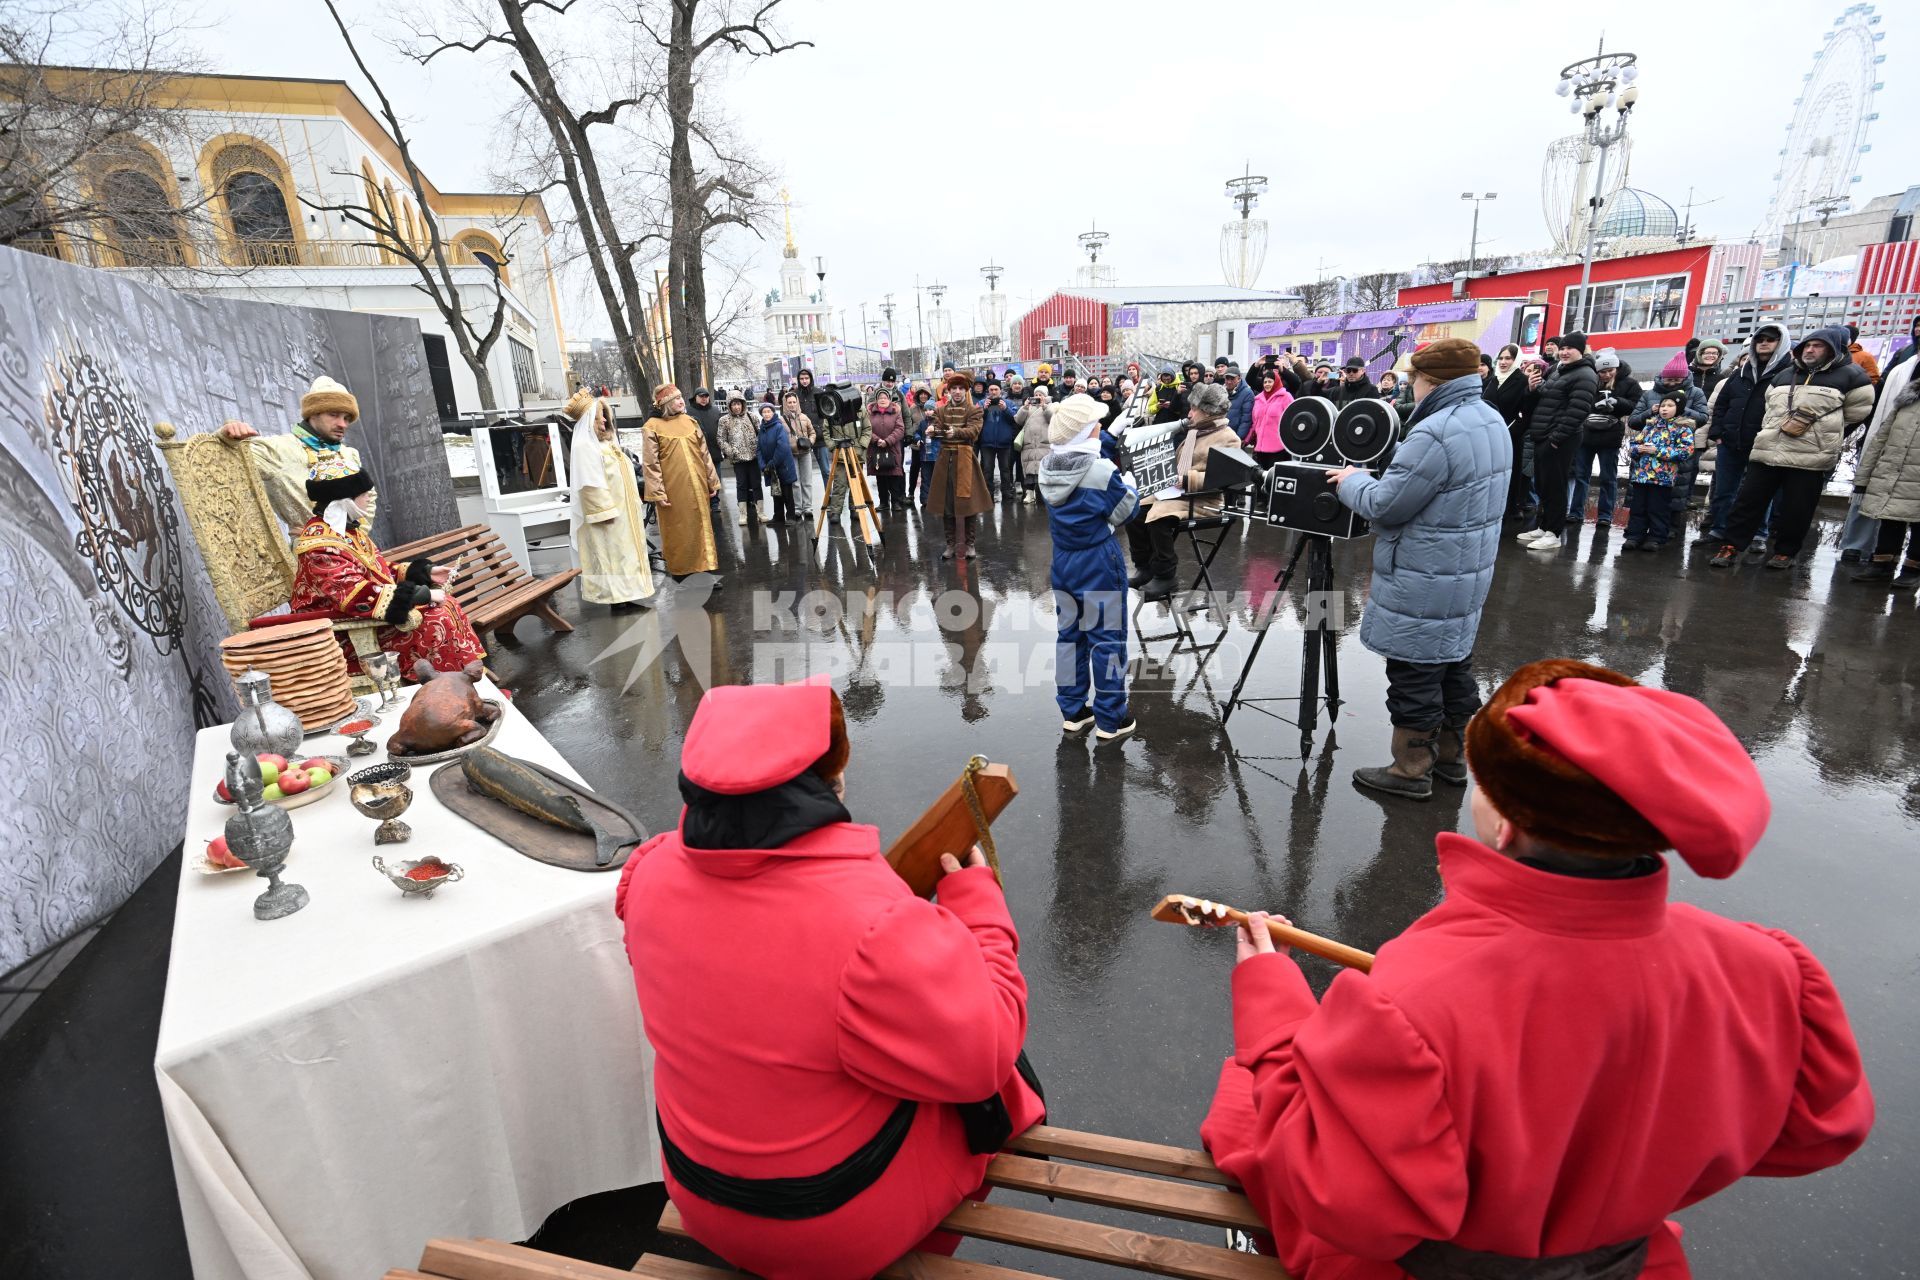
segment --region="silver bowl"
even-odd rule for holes
[[[449,863],[430,855],[421,859],[405,860],[390,867],[379,854],[372,857],[372,865],[384,875],[406,896],[430,897],[439,886],[464,878],[464,870],[458,864]],[[440,873],[428,879],[417,879],[409,874],[419,867],[436,868]]]

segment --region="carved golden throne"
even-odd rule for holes
[[[199,433],[178,440],[172,423],[160,422],[154,428],[162,457],[167,463],[207,569],[213,589],[231,631],[237,633],[289,604],[297,563],[281,523],[273,511],[246,441],[231,441],[217,432]],[[338,639],[350,647],[364,671],[367,659],[381,652],[376,637],[382,623],[364,620],[335,620],[332,625]],[[373,682],[363,673],[352,676],[355,694],[373,692]]]

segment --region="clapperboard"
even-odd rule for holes
[[[1184,420],[1153,426],[1136,426],[1126,432],[1125,447],[1136,489],[1143,496],[1151,495],[1173,486],[1179,473],[1177,457]]]

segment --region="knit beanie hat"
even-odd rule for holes
[[[1471,720],[1466,735],[1467,754],[1477,783],[1497,810],[1524,833],[1560,849],[1602,857],[1628,858],[1672,848],[1700,875],[1722,879],[1738,869],[1768,826],[1771,808],[1762,780],[1744,746],[1709,708],[1689,696],[1641,685],[1620,673],[1567,658],[1530,662],[1516,671]]]
[[[1710,338],[1701,342],[1695,353],[1696,358],[1707,349],[1711,348],[1720,353],[1723,360],[1726,352],[1726,344],[1717,338]]]
[[[1620,365],[1620,360],[1616,350],[1612,348],[1605,348],[1594,354],[1594,364],[1597,371],[1605,371],[1611,369],[1617,369]]]
[[[1573,333],[1561,336],[1558,345],[1562,348],[1570,347],[1584,355],[1588,350],[1588,340],[1585,334],[1579,333]]]
[[[1474,342],[1460,337],[1444,337],[1418,347],[1410,358],[1409,365],[1412,370],[1436,382],[1443,382],[1478,373],[1480,350]]]
[[[1064,445],[1084,436],[1090,426],[1103,422],[1105,417],[1105,405],[1086,393],[1077,393],[1067,397],[1053,410],[1047,426],[1047,437],[1050,445]]]
[[[1684,353],[1676,353],[1663,367],[1660,375],[1663,379],[1676,382],[1686,380],[1690,375],[1690,366]]]
[[[300,408],[302,420],[311,420],[316,414],[328,412],[345,413],[350,422],[357,421],[359,410],[356,398],[345,387],[326,375],[320,375],[314,379],[309,389],[302,397]]]

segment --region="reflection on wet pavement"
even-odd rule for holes
[[[1235,531],[1212,570],[1225,607],[1192,617],[1202,643],[1227,632],[1207,664],[1145,662],[1132,694],[1139,735],[1116,745],[1062,738],[1052,692],[1053,617],[1047,598],[1048,537],[1040,509],[1007,504],[985,519],[973,565],[942,564],[938,523],[894,515],[877,557],[837,536],[818,550],[800,529],[722,529],[725,588],[705,609],[691,596],[639,615],[571,604],[578,631],[561,637],[535,629],[496,650],[495,664],[527,713],[589,781],[631,805],[656,829],[676,821],[678,744],[705,685],[833,671],[854,737],[847,796],[855,817],[896,836],[977,753],[1013,767],[1023,792],[995,828],[1031,991],[1030,1049],[1059,1124],[1192,1145],[1229,1038],[1229,934],[1152,924],[1147,909],[1168,891],[1282,911],[1306,928],[1373,950],[1438,900],[1432,836],[1468,825],[1463,792],[1442,787],[1429,805],[1380,800],[1351,786],[1351,769],[1386,759],[1383,664],[1357,643],[1370,541],[1337,549],[1336,590],[1350,628],[1339,640],[1342,711],[1304,761],[1295,729],[1243,708],[1224,732],[1219,718],[1290,544],[1266,527]],[[1805,939],[1832,971],[1848,1002],[1880,1103],[1879,1129],[1852,1163],[1808,1180],[1753,1180],[1682,1216],[1699,1274],[1889,1275],[1917,1239],[1910,1194],[1920,1168],[1919,935],[1911,921],[1920,890],[1920,734],[1916,734],[1916,598],[1846,581],[1827,525],[1811,563],[1785,574],[1753,565],[1713,572],[1691,545],[1615,561],[1620,534],[1590,526],[1554,557],[1504,545],[1475,656],[1484,691],[1519,664],[1544,656],[1576,656],[1706,700],[1753,750],[1775,801],[1773,826],[1744,872],[1726,883],[1676,875],[1676,893],[1707,908],[1780,926]],[[1304,602],[1291,591],[1246,686],[1248,696],[1282,698],[1298,691]],[[1164,605],[1135,614],[1134,637],[1171,630]],[[1306,961],[1316,987],[1332,978],[1326,964]]]

